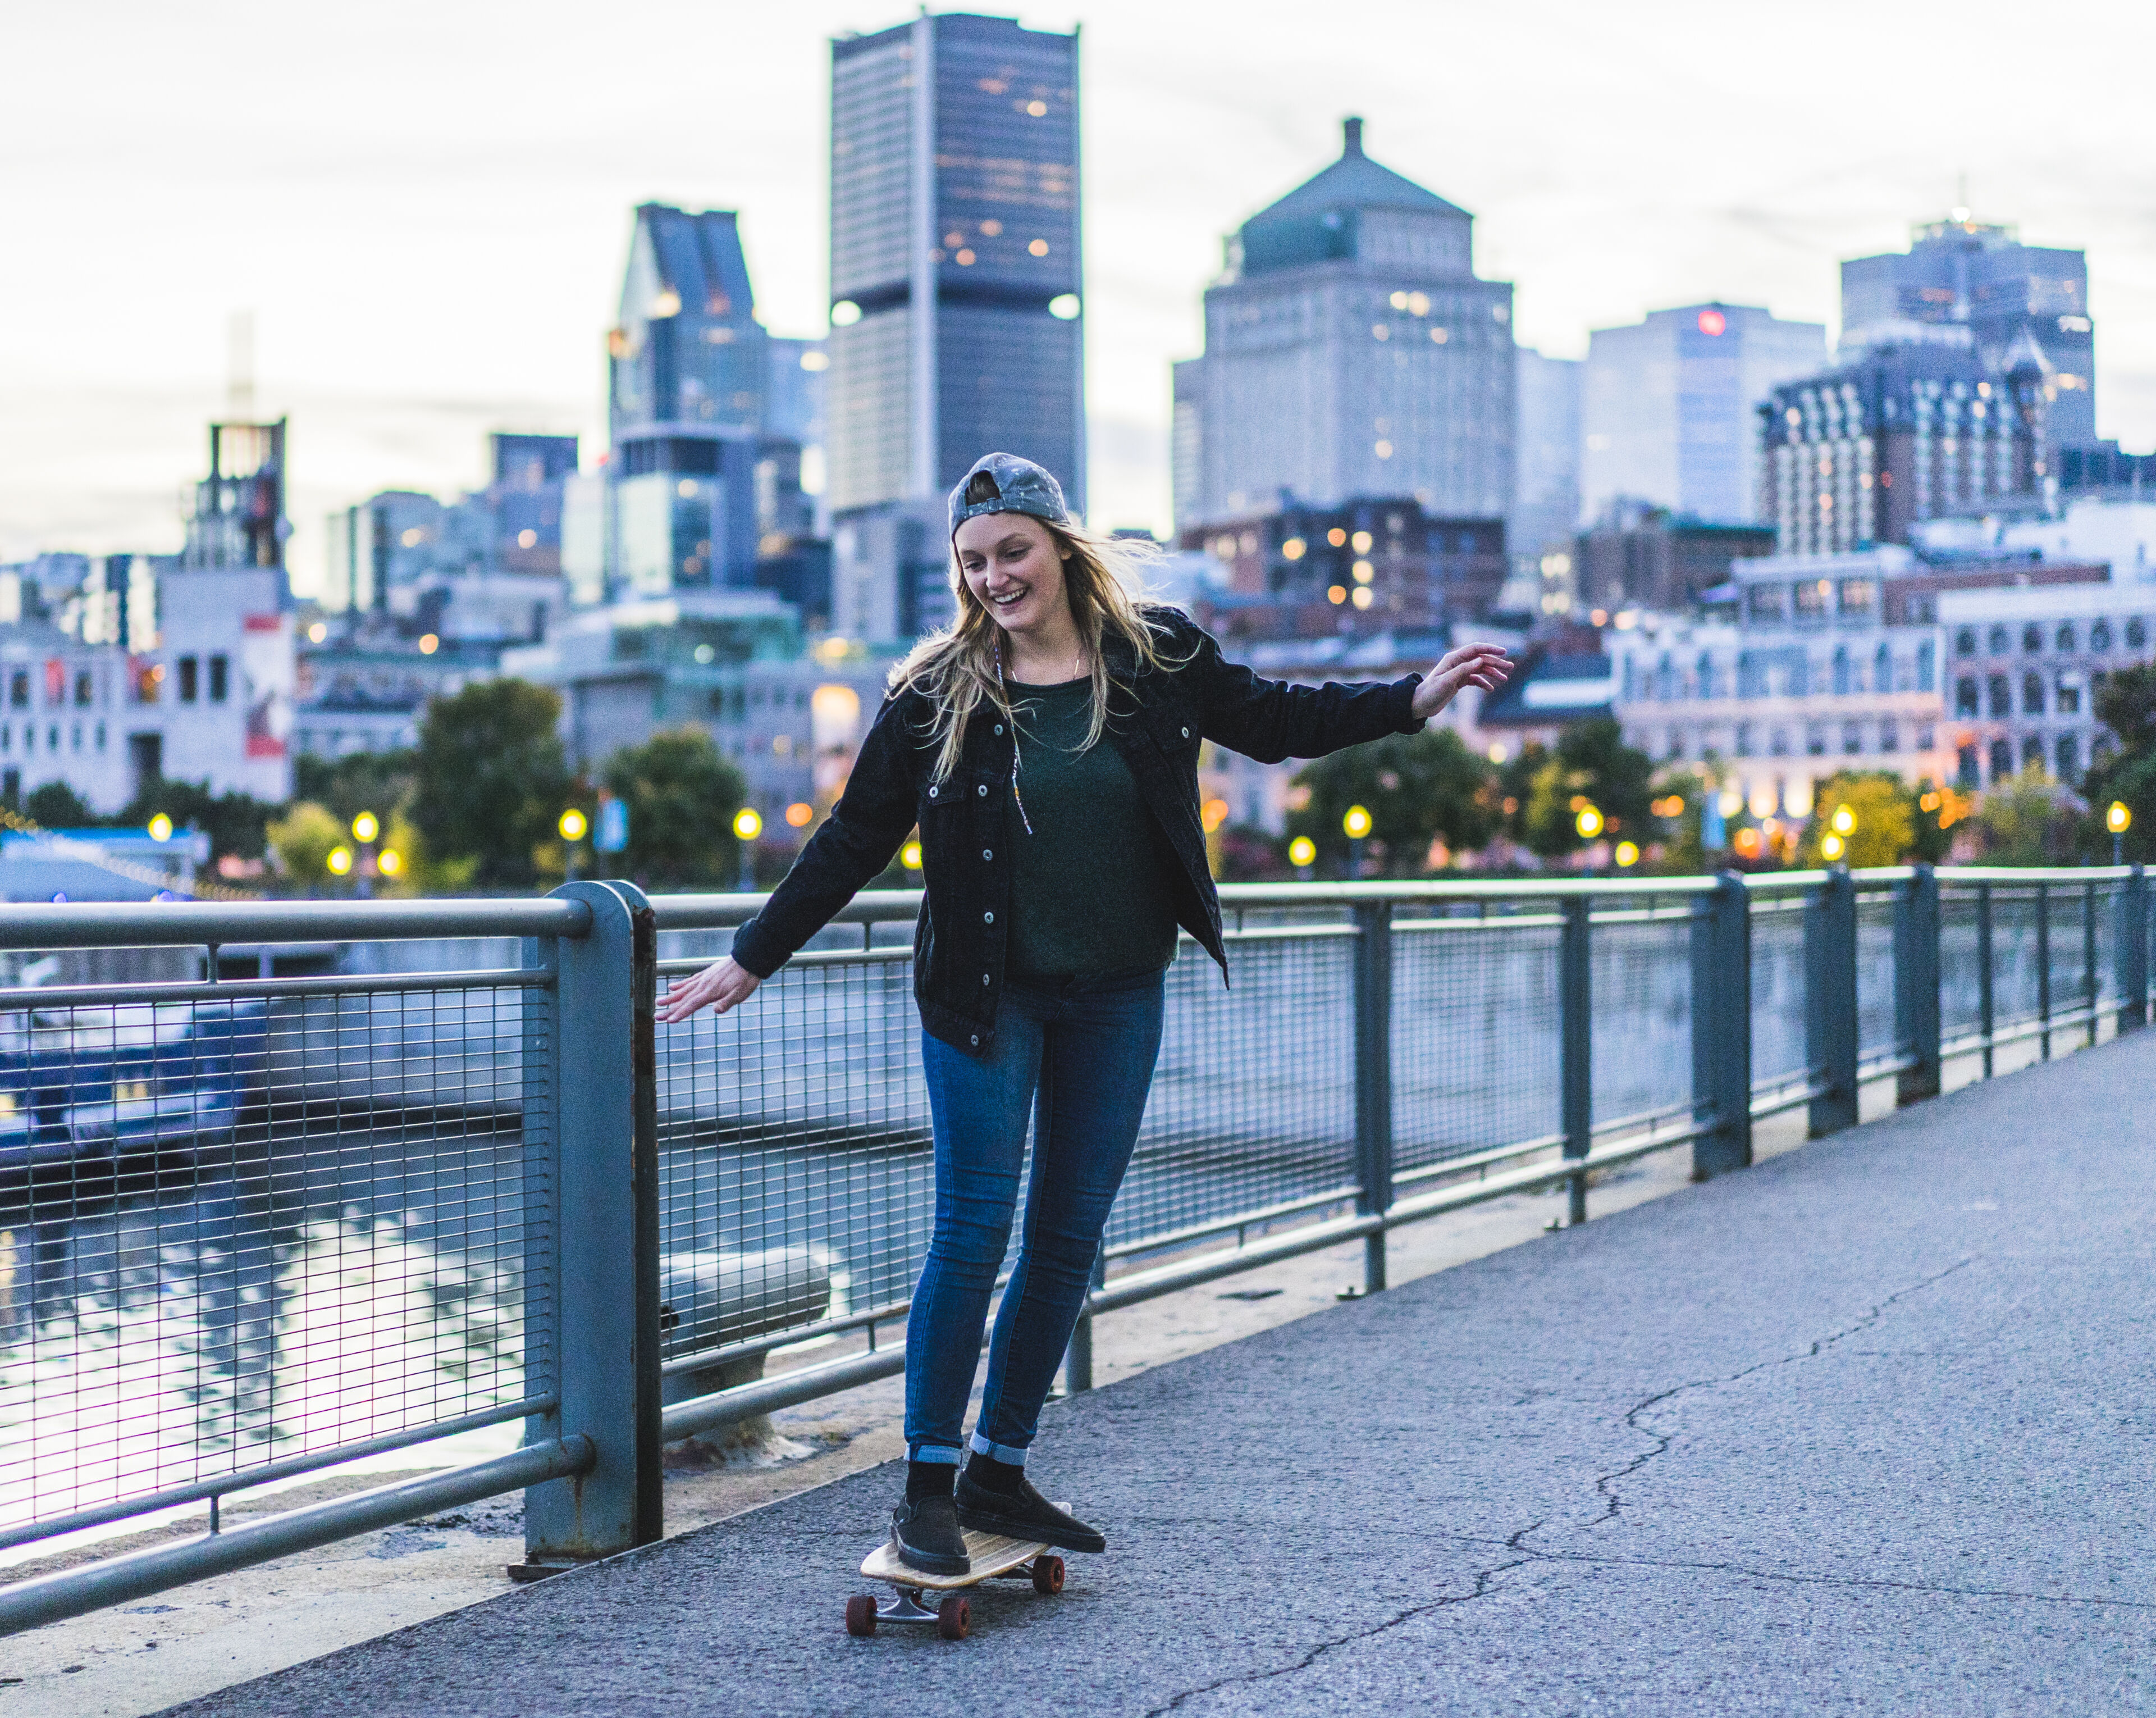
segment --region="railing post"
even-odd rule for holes
[[[1592,1147],[1591,900],[1584,895],[1565,899],[1559,952],[1559,1000],[1561,1057],[1561,1128],[1564,1136],[1563,1155],[1569,1160],[1584,1160]],[[1583,1172],[1570,1178],[1568,1222],[1579,1225],[1587,1219],[1586,1176]]]
[[[1093,1388],[1093,1318],[1090,1310],[1081,1310],[1066,1348],[1065,1365],[1065,1388],[1066,1394],[1077,1394]],[[1091,1288],[1097,1289],[1105,1285],[1106,1242],[1096,1251],[1091,1278]]]
[[[2118,1007],[2116,1030],[2120,1034],[2147,1026],[2149,1017],[2149,891],[2146,867],[2137,862],[2122,884],[2117,898],[2118,918],[2114,956]]]
[[[1913,1057],[1913,1065],[1898,1072],[1895,1099],[1900,1107],[1938,1096],[1941,1089],[1941,921],[1938,885],[1933,866],[1925,863],[1914,867],[1914,875],[1897,890],[1894,925],[1894,959],[1896,1039],[1900,1053]]]
[[[1693,1098],[1695,1121],[1713,1117],[1712,1129],[1694,1142],[1692,1178],[1697,1180],[1749,1165],[1752,1153],[1751,1124],[1752,1041],[1748,894],[1740,874],[1724,872],[1714,893],[1696,900],[1691,928]]]
[[[586,1435],[597,1448],[597,1462],[585,1476],[536,1485],[526,1493],[526,1551],[528,1572],[613,1555],[661,1537],[658,1167],[654,1022],[656,935],[653,911],[634,886],[619,881],[567,884],[554,894],[588,903],[593,917],[587,935],[559,942],[550,1042],[526,1058],[526,1124],[548,1130],[552,1162],[551,1267],[556,1410],[541,1423],[546,1436]]]
[[[1355,1039],[1355,1107],[1358,1212],[1364,1215],[1383,1214],[1392,1205],[1393,1144],[1391,1108],[1390,1040],[1392,978],[1391,903],[1383,901],[1358,903],[1354,909],[1358,934],[1356,943],[1354,1009]],[[1387,1287],[1386,1236],[1382,1230],[1365,1237],[1365,1292],[1375,1293]]]
[[[1831,867],[1826,882],[1807,898],[1804,914],[1807,1001],[1807,1067],[1822,1072],[1827,1089],[1808,1103],[1809,1135],[1816,1139],[1856,1124],[1858,1118],[1859,1016],[1857,991],[1856,891],[1847,867]]]
[[[2087,1016],[2087,1047],[2093,1047],[2097,1041],[2097,1002],[2098,995],[2096,887],[2092,882],[2085,885],[2082,892],[2083,974],[2083,1005]]]
[[[1979,1021],[1981,1046],[1981,1074],[1987,1080],[1994,1076],[1994,946],[1991,884],[1987,882],[1978,884],[1977,902]]]
[[[2050,892],[2048,884],[2039,882],[2036,886],[2036,922],[2038,1001],[2041,1059],[2046,1062],[2051,1058],[2051,1034],[2049,1029],[2052,1010],[2050,922],[2049,916]]]

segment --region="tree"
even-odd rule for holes
[[[1602,815],[1602,829],[1597,839],[1630,839],[1644,846],[1656,831],[1651,807],[1654,766],[1646,754],[1625,743],[1619,723],[1604,717],[1575,724],[1563,731],[1553,752],[1540,753],[1527,777],[1524,795],[1508,790],[1506,796],[1519,803],[1516,816],[1521,838],[1531,850],[1545,857],[1559,857],[1584,845],[1577,826],[1580,810],[1591,804]]]
[[[385,820],[415,792],[418,778],[418,754],[406,749],[378,753],[352,753],[332,760],[308,754],[301,754],[295,763],[294,799],[319,804],[347,825],[362,811],[372,811]]]
[[[482,887],[528,887],[538,878],[534,849],[553,836],[553,827],[572,784],[556,725],[562,707],[557,693],[516,678],[504,678],[476,684],[430,703],[421,732],[410,816],[433,860],[471,862],[473,883]]]
[[[328,855],[345,841],[345,824],[327,809],[311,800],[294,802],[284,816],[268,825],[267,842],[281,871],[295,882],[310,888],[329,880]]]
[[[738,875],[740,842],[732,831],[732,818],[746,801],[746,780],[702,729],[685,728],[657,734],[642,745],[623,748],[608,759],[603,774],[606,786],[628,807],[629,844],[620,858],[623,867],[642,885],[656,888],[732,882]]]
[[[2121,800],[2128,806],[2133,820],[2121,845],[2123,857],[2129,862],[2156,861],[2156,665],[2142,664],[2111,674],[2094,699],[2094,712],[2118,742],[2116,748],[2098,757],[2087,773],[2083,786],[2089,812],[2077,833],[2079,847],[2088,856],[2108,863],[2113,846],[2104,818],[2111,804]]]
[[[229,855],[247,860],[264,857],[268,846],[267,826],[278,808],[235,791],[213,795],[206,780],[194,783],[162,779],[148,784],[121,814],[119,821],[141,828],[160,813],[170,817],[175,827],[198,829],[210,838],[212,865]]]
[[[1918,809],[1907,784],[1892,771],[1843,771],[1819,782],[1814,789],[1814,811],[1798,848],[1797,864],[1810,868],[1836,862],[1856,868],[1891,866],[1904,862],[1916,845]],[[1828,858],[1823,846],[1829,835],[1836,836],[1840,848],[1834,859]],[[1851,826],[1845,833],[1835,830],[1836,813],[1848,810]]]
[[[1974,819],[1980,856],[1984,862],[2002,866],[2041,866],[2061,864],[2070,856],[2076,833],[2077,808],[2071,795],[2046,776],[2040,764],[2032,764],[2008,782],[1995,784],[1981,796]]]
[[[1433,840],[1440,837],[1454,850],[1480,848],[1496,832],[1501,815],[1491,770],[1448,728],[1395,735],[1332,754],[1300,771],[1295,783],[1308,789],[1308,798],[1288,818],[1289,836],[1306,835],[1317,845],[1322,862],[1337,867],[1350,850],[1342,821],[1350,806],[1362,805],[1371,815],[1370,843],[1383,853],[1383,870],[1397,876],[1421,871]]]
[[[23,815],[48,830],[85,827],[102,821],[64,781],[55,780],[44,784],[29,794],[23,805]]]

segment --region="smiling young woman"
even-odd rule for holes
[[[740,1005],[885,866],[916,826],[921,831],[925,892],[913,966],[936,1155],[936,1222],[907,1324],[906,1494],[892,1516],[900,1559],[928,1573],[965,1573],[963,1526],[1096,1552],[1106,1535],[1048,1502],[1025,1475],[1040,1412],[1083,1304],[1106,1220],[1138,1134],[1160,1042],[1166,970],[1185,930],[1226,970],[1219,904],[1206,861],[1196,766],[1205,740],[1266,762],[1312,757],[1421,726],[1465,686],[1496,688],[1511,666],[1496,646],[1455,649],[1426,674],[1390,683],[1307,687],[1266,681],[1223,658],[1214,640],[1178,610],[1137,599],[1137,555],[1073,521],[1053,476],[1014,455],[987,455],[949,496],[956,620],[900,662],[840,800],[762,911],[737,933],[732,954],[670,989],[659,1007],[665,1021]],[[981,1412],[968,1446],[963,1423],[995,1282],[1014,1217],[1029,1121],[1035,1144],[1019,1253],[995,1321]]]

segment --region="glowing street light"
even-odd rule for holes
[[[374,841],[380,834],[380,823],[376,815],[370,811],[362,810],[354,818],[352,826],[352,833],[356,840],[363,844]]]
[[[147,832],[154,841],[163,843],[170,841],[174,832],[174,825],[170,816],[161,812],[152,816],[147,826]]]
[[[346,875],[352,870],[355,861],[353,852],[348,848],[341,845],[332,849],[327,857],[327,868],[334,876],[341,877]]]
[[[752,891],[754,887],[753,843],[762,830],[762,819],[752,807],[744,806],[737,811],[732,820],[732,828],[740,844],[740,872],[739,887],[744,892]]]
[[[1822,856],[1830,862],[1840,860],[1846,851],[1845,843],[1841,835],[1831,831],[1824,836],[1821,844]]]
[[[1602,832],[1604,827],[1604,816],[1595,805],[1590,803],[1581,806],[1576,814],[1575,825],[1578,834],[1583,840],[1592,841]]]
[[[909,840],[902,846],[900,856],[901,866],[910,871],[920,871],[922,866],[922,846],[918,840]]]
[[[384,876],[395,877],[401,872],[403,864],[403,856],[394,848],[384,848],[378,852],[376,862],[378,869]]]
[[[1363,871],[1363,841],[1373,828],[1373,819],[1368,810],[1359,804],[1349,806],[1342,819],[1342,829],[1350,839],[1350,877],[1360,879]]]
[[[1854,831],[1857,821],[1852,808],[1845,804],[1837,807],[1831,815],[1830,826],[1835,835],[1845,838]]]
[[[1621,868],[1628,868],[1637,863],[1640,856],[1640,849],[1630,841],[1625,841],[1617,844],[1613,855],[1615,864]]]
[[[1288,856],[1291,863],[1306,877],[1317,856],[1315,841],[1306,836],[1295,837],[1289,845]]]
[[[2106,826],[2112,838],[2114,866],[2123,863],[2123,836],[2130,828],[2133,819],[2131,808],[2123,800],[2113,800],[2106,811]]]
[[[572,842],[581,841],[589,831],[588,817],[579,809],[572,806],[562,813],[557,822],[558,831],[565,841]]]

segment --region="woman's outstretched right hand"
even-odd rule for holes
[[[685,978],[673,981],[657,1001],[656,1019],[669,1025],[687,1019],[710,1006],[721,1015],[747,1000],[762,981],[728,956]]]

